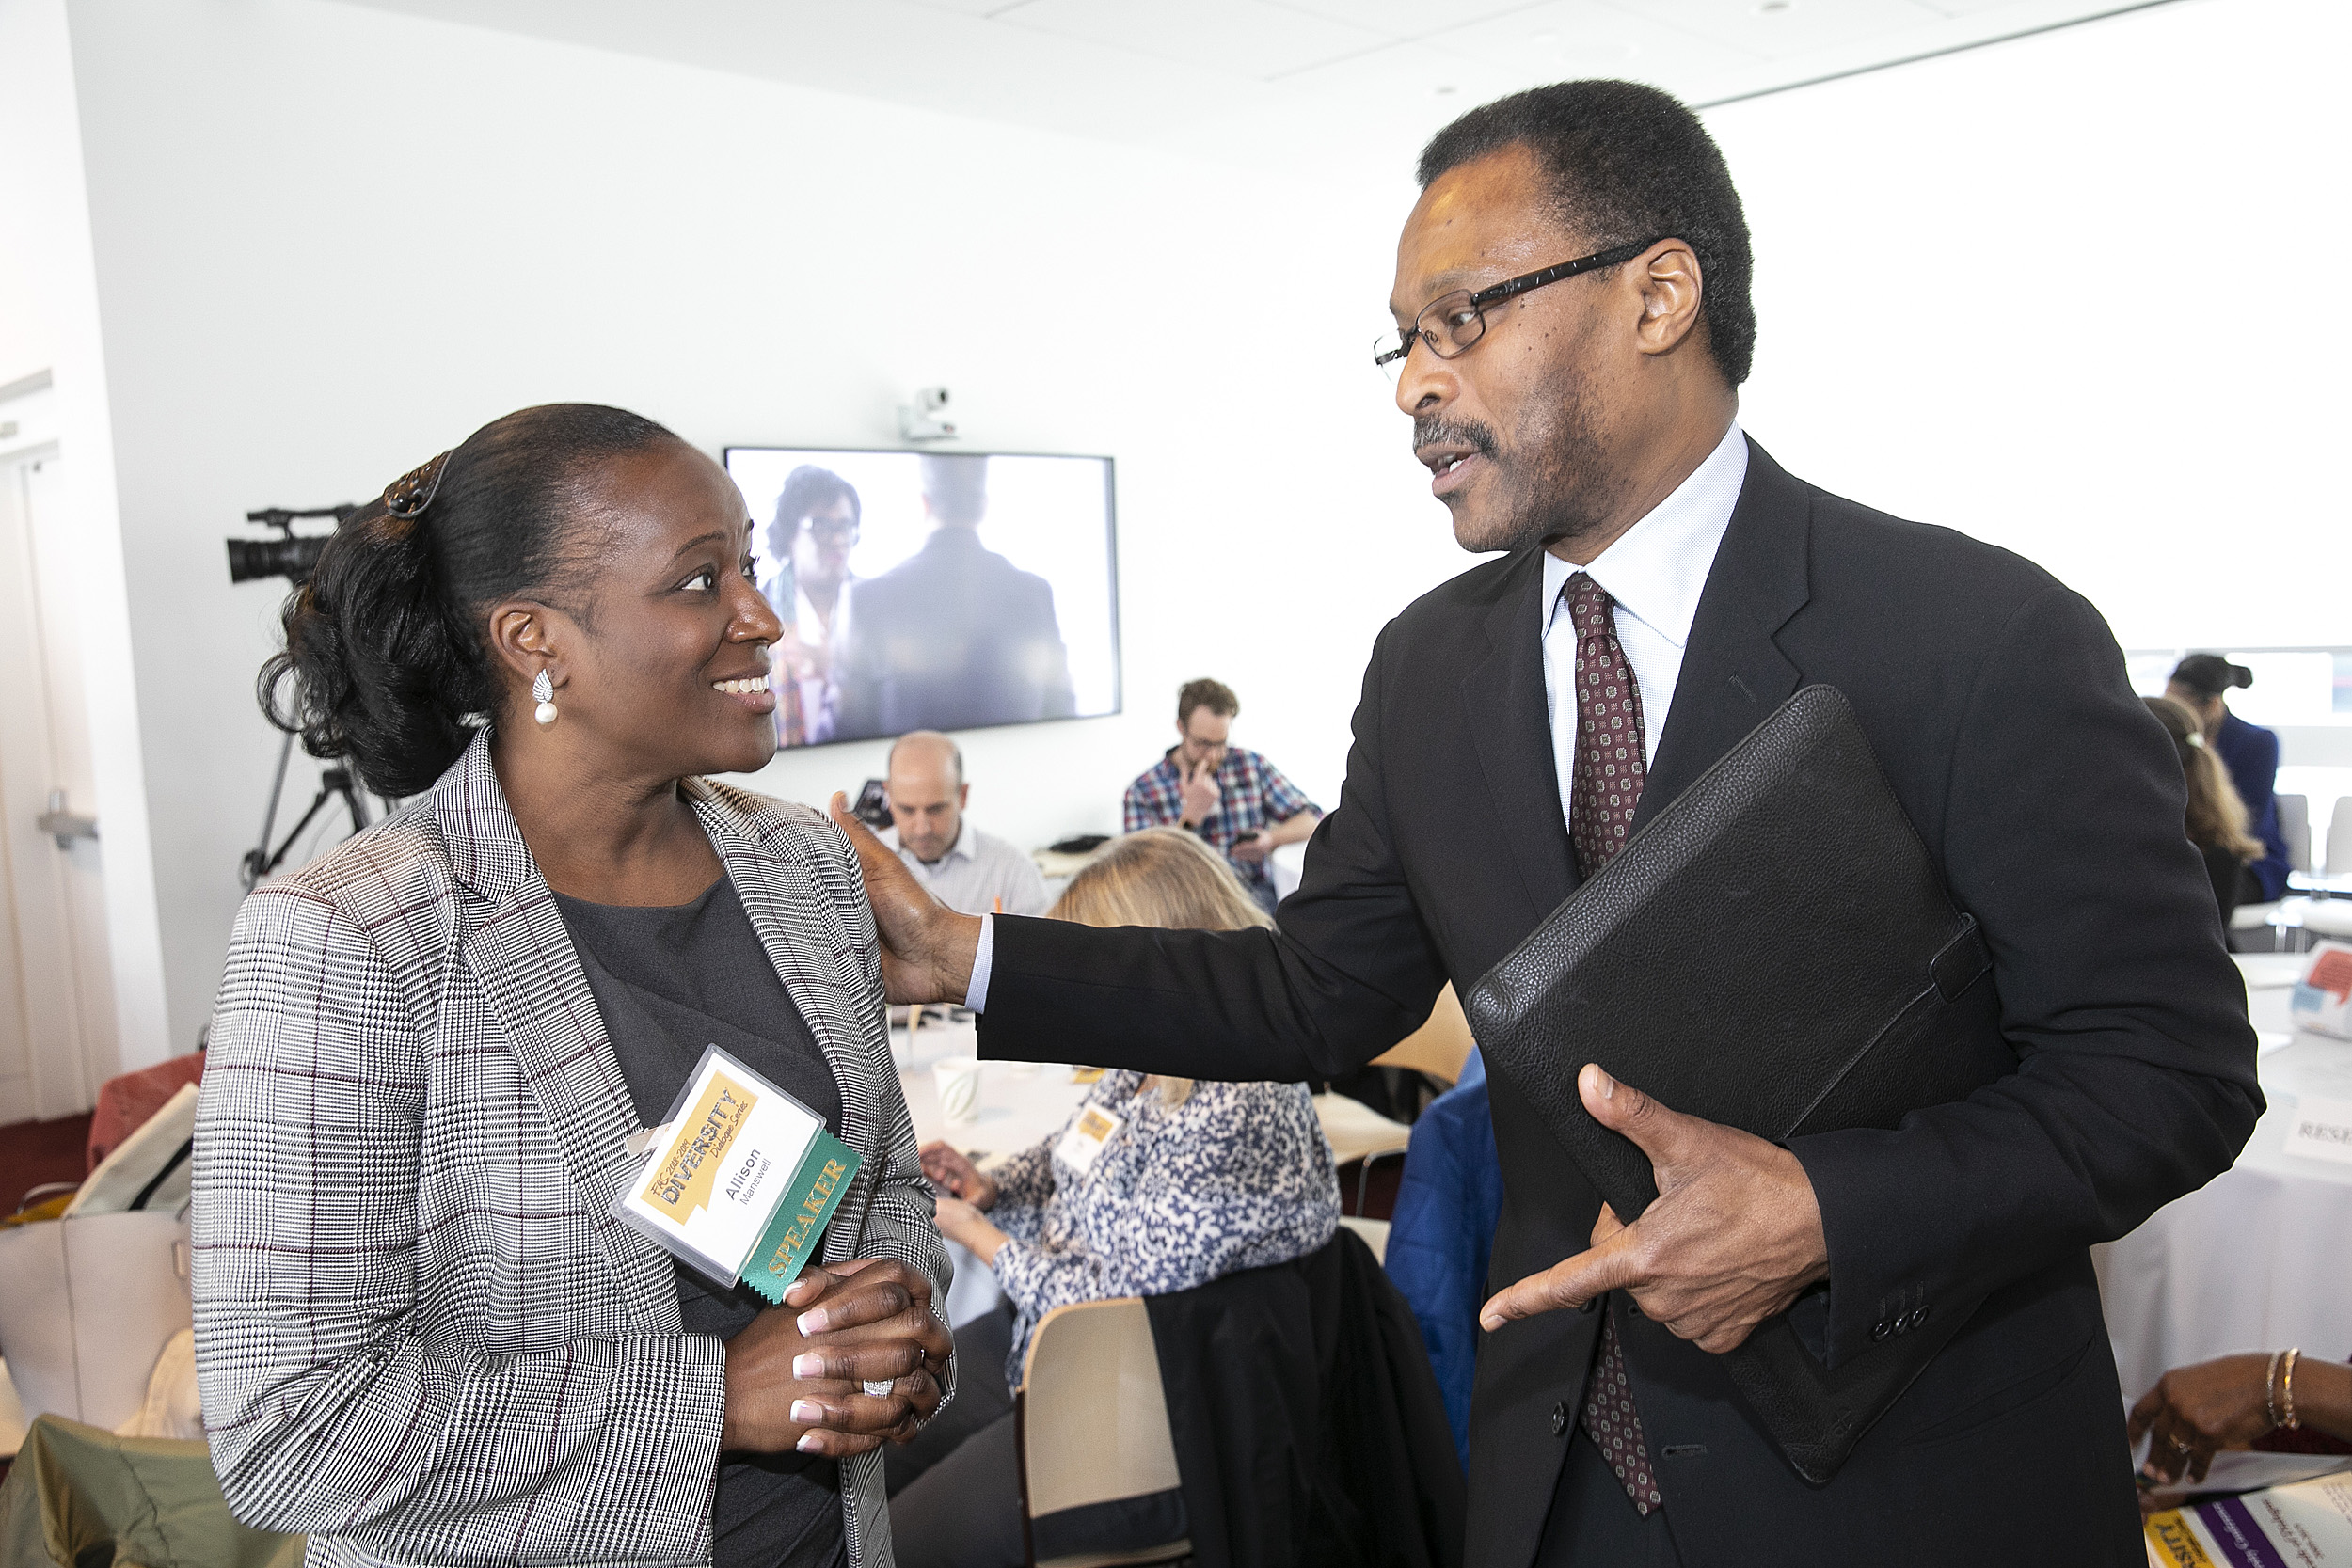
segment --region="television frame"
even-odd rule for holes
[[[1114,456],[1083,452],[940,450],[900,446],[883,448],[744,442],[722,444],[722,467],[734,482],[730,460],[733,452],[829,452],[866,456],[942,456],[1070,458],[1103,464],[1105,539],[1108,576],[1113,706],[1105,712],[1061,719],[1019,720],[1004,723],[960,726],[951,734],[997,729],[1024,729],[1053,722],[1077,722],[1121,716],[1124,711],[1124,663],[1117,499],[1117,460]],[[896,741],[897,736],[866,736],[777,748],[777,757],[818,752],[832,747]],[[766,523],[753,515],[754,538]]]

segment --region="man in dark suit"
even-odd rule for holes
[[[922,549],[884,574],[853,586],[846,646],[841,654],[838,739],[895,736],[919,729],[962,729],[1072,716],[1075,700],[1050,583],[983,546],[977,533],[987,508],[987,457],[926,453],[921,459],[924,507],[932,530]]]
[[[1906,1564],[2006,1560],[2067,1568],[2141,1561],[2119,1389],[2088,1251],[2229,1165],[2261,1112],[2251,1033],[2199,860],[2182,833],[2183,781],[2097,612],[2035,565],[1957,533],[1884,517],[1788,476],[1735,422],[1754,336],[1746,227],[1720,153],[1681,104],[1629,83],[1568,83],[1485,105],[1433,140],[1398,253],[1398,401],[1465,547],[1507,552],[1427,594],[1384,628],[1366,673],[1342,801],[1318,830],[1278,933],[1119,932],[1027,920],[966,921],[926,904],[871,843],[863,848],[898,995],[967,997],[981,1007],[984,1055],[1062,1054],[1196,1077],[1337,1076],[1421,1022],[1442,982],[1470,987],[1650,817],[1803,684],[1842,689],[1955,897],[1986,933],[2012,1075],[1885,1131],[1826,1132],[1779,1146],[1677,1113],[1585,1067],[1582,1102],[1652,1156],[1661,1196],[1631,1226],[1618,1226],[1508,1078],[1490,1063],[1490,1101],[1505,1182],[1470,1427],[1470,1563]],[[1772,1447],[1712,1354],[1792,1307],[1799,1330],[1835,1366],[1929,1325],[1964,1324],[1825,1486],[1808,1485]]]

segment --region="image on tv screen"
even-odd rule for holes
[[[779,744],[788,747],[898,736],[917,729],[950,730],[1113,714],[1120,706],[1112,468],[1110,458],[730,447],[724,458],[753,520],[757,583],[785,625],[773,654]]]

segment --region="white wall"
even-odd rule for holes
[[[74,40],[111,386],[175,1039],[185,1048],[208,1006],[276,745],[250,697],[278,595],[227,582],[220,540],[250,507],[358,499],[508,408],[560,398],[615,402],[658,417],[698,444],[892,445],[895,404],[918,384],[947,382],[976,447],[1113,453],[1119,460],[1127,705],[1121,718],[974,734],[966,742],[978,819],[1024,843],[1115,825],[1118,790],[1159,752],[1182,679],[1215,673],[1242,691],[1241,738],[1263,747],[1326,803],[1335,799],[1357,685],[1373,633],[1412,594],[1462,566],[1365,348],[1382,323],[1400,172],[1369,202],[1340,189],[1294,190],[1157,155],[925,116],[802,89],[310,0],[74,5]],[[776,763],[761,784],[811,800],[882,770],[880,744],[834,748]]]
[[[2186,0],[2167,7],[1722,108],[1707,116],[1729,160],[1756,234],[1760,344],[1744,420],[1782,463],[1819,483],[1900,515],[1953,526],[2033,557],[2094,600],[2127,646],[2352,643],[2352,542],[2338,454],[2345,441],[2352,327],[2337,273],[2352,235],[2345,188],[2343,63],[2352,50],[2352,10],[2336,0]]]
[[[1109,452],[1119,459],[1127,712],[1119,718],[969,736],[976,816],[1024,842],[1113,825],[1117,790],[1163,743],[1178,682],[1215,673],[1243,692],[1241,735],[1331,802],[1362,658],[1383,619],[1461,565],[1363,348],[1379,325],[1408,170],[1346,167],[1310,184],[314,0],[73,0],[71,12],[105,350],[174,1043],[183,1049],[207,1007],[274,749],[248,689],[271,639],[276,594],[227,584],[219,541],[249,506],[357,499],[509,407],[572,397],[634,405],[700,443],[891,445],[893,404],[918,383],[949,383],[977,448]],[[2321,0],[2186,0],[2149,12],[1712,112],[1757,233],[1762,343],[1746,423],[1791,468],[1863,500],[2020,547],[2091,594],[2131,643],[2348,641],[2340,501],[2318,460],[2344,421],[2344,326],[2329,272],[2344,239],[2328,61],[2344,57],[2344,18]],[[882,771],[879,743],[780,760],[761,783],[806,800]]]
[[[115,481],[115,467],[66,0],[0,0],[0,398],[46,377],[53,391],[61,479],[58,505],[64,532],[77,546],[71,563],[50,563],[76,583],[82,609],[79,663],[85,682],[80,714],[58,715],[59,723],[86,726],[96,792],[118,1058],[87,1064],[96,1078],[171,1054],[140,732]],[[0,678],[33,679],[24,671],[6,671]]]
[[[2338,474],[2351,412],[2352,323],[2334,273],[2352,238],[2345,200],[2343,62],[2352,51],[2352,10],[2336,0],[2183,0],[2098,23],[1721,108],[1707,115],[1742,191],[1758,254],[1759,356],[1743,402],[1746,425],[1787,466],[1819,483],[1899,515],[1957,527],[2033,558],[2094,601],[2127,648],[2352,645],[2352,502]],[[2281,788],[2308,794],[2318,834],[2352,778],[2352,727],[2283,727]]]

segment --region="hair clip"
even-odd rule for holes
[[[2201,750],[2205,748],[2206,743],[2201,732],[2193,731],[2185,737],[2188,745]]]
[[[454,449],[451,449],[404,475],[385,489],[383,499],[387,512],[395,518],[412,519],[421,515],[432,502]]]

